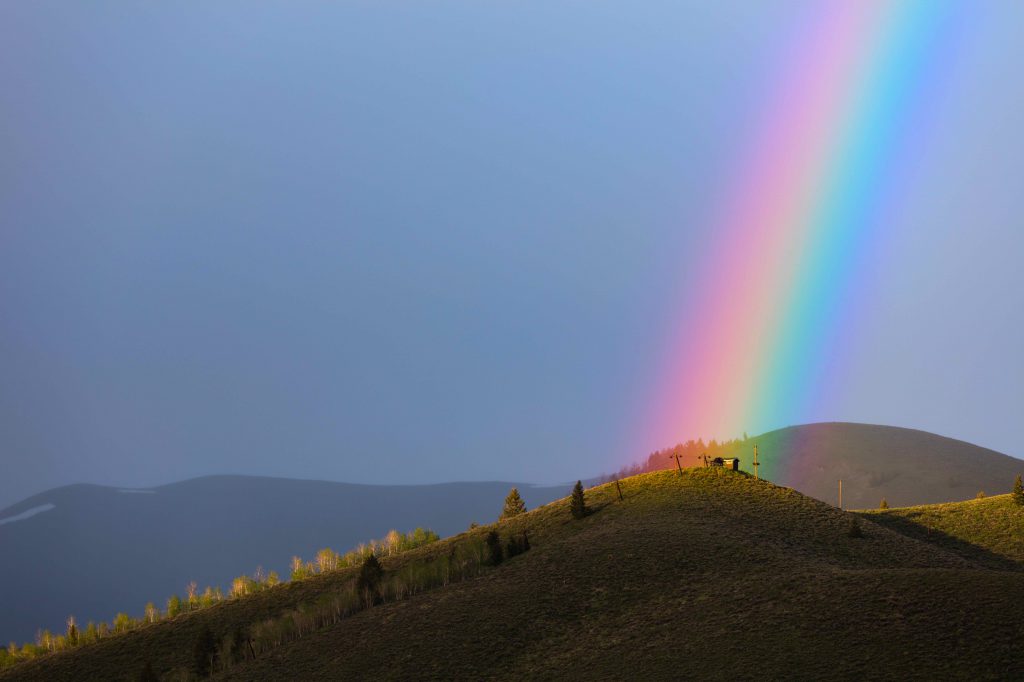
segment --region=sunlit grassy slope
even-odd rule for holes
[[[1024,508],[1013,503],[1011,495],[999,495],[985,498],[952,503],[918,506],[865,512],[867,517],[880,524],[906,534],[947,548],[961,555],[997,566],[1011,562],[1024,562]]]
[[[995,565],[926,540],[914,539],[862,518],[863,538],[848,537],[851,515],[782,487],[723,470],[650,473],[623,481],[624,501],[618,501],[613,483],[586,492],[594,513],[581,521],[573,520],[563,499],[502,524],[502,532],[528,529],[533,548],[478,577],[401,601],[378,606],[217,675],[223,679],[522,679],[527,678],[740,679],[999,679],[1024,677],[1024,665],[1019,656],[1024,620],[1017,615],[1024,592],[1024,575],[1015,564]],[[276,588],[83,648],[27,663],[7,674],[26,679],[131,679],[147,656],[160,674],[190,664],[193,638],[205,622],[219,634],[285,610],[350,577],[343,572]],[[402,556],[399,561],[445,552],[465,534]]]

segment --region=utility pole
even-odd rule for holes
[[[677,450],[669,456],[669,459],[675,459],[677,466],[680,477],[683,475],[681,464],[681,454],[679,450]]]
[[[755,475],[755,479],[759,481],[759,463],[757,458],[758,456],[758,447],[755,443],[753,454],[753,467]]]
[[[842,494],[842,479],[839,479],[838,484],[838,492],[839,508],[841,511],[843,507]]]

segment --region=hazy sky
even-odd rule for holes
[[[763,97],[768,58],[807,8],[803,2],[573,3],[158,3],[14,0],[0,4],[0,507],[52,486],[78,481],[149,486],[208,473],[249,473],[368,482],[427,482],[460,479],[566,480],[610,470],[663,444],[636,433],[658,384],[658,342],[680,311],[675,281],[705,255],[713,196],[728,180]],[[935,115],[934,135],[878,268],[883,290],[852,359],[855,379],[813,418],[877,422],[928,429],[1021,456],[1024,312],[1022,203],[1024,3],[980,1]]]

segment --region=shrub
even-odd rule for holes
[[[488,531],[485,540],[488,552],[488,560],[490,565],[494,566],[498,565],[502,562],[504,557],[500,539],[496,531]]]
[[[863,532],[860,527],[858,518],[855,516],[851,518],[849,526],[847,532],[847,536],[851,538],[863,538]]]
[[[977,499],[983,499],[986,497],[986,493],[982,490],[977,493],[976,498]]]
[[[1024,505],[1024,482],[1023,484],[1021,475],[1017,475],[1015,481],[1013,488],[1012,495],[1013,502],[1018,505]]]
[[[208,676],[212,670],[214,661],[216,654],[216,640],[209,626],[204,626],[198,635],[194,643],[193,650],[193,662],[194,672],[200,676]]]
[[[889,508],[888,501],[884,498],[883,497],[878,508],[884,510]]]
[[[167,602],[166,612],[168,618],[173,618],[182,612],[182,600],[176,595],[172,595]]]
[[[586,507],[584,492],[581,481],[578,480],[573,488],[570,501],[570,510],[574,518],[581,519],[589,513]]]
[[[131,617],[124,613],[117,613],[113,621],[113,628],[115,632],[124,632],[130,629],[132,625]]]
[[[505,500],[503,510],[498,521],[514,517],[522,514],[527,511],[525,503],[521,497],[517,488],[513,487],[510,491]]]

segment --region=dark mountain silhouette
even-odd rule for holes
[[[144,490],[128,490],[92,485],[71,485],[36,495],[0,512],[0,642],[33,640],[38,627],[60,632],[68,614],[80,621],[111,619],[120,610],[138,617],[149,600],[161,607],[172,593],[183,594],[188,581],[227,588],[235,576],[252,573],[259,565],[287,577],[289,560],[294,554],[310,560],[319,548],[329,547],[342,552],[394,529],[404,532],[423,525],[445,536],[464,530],[470,522],[489,523],[499,516],[506,493],[516,484],[530,509],[567,494],[571,486],[544,487],[498,482],[481,482],[404,486],[380,486],[240,476],[211,476]]]

